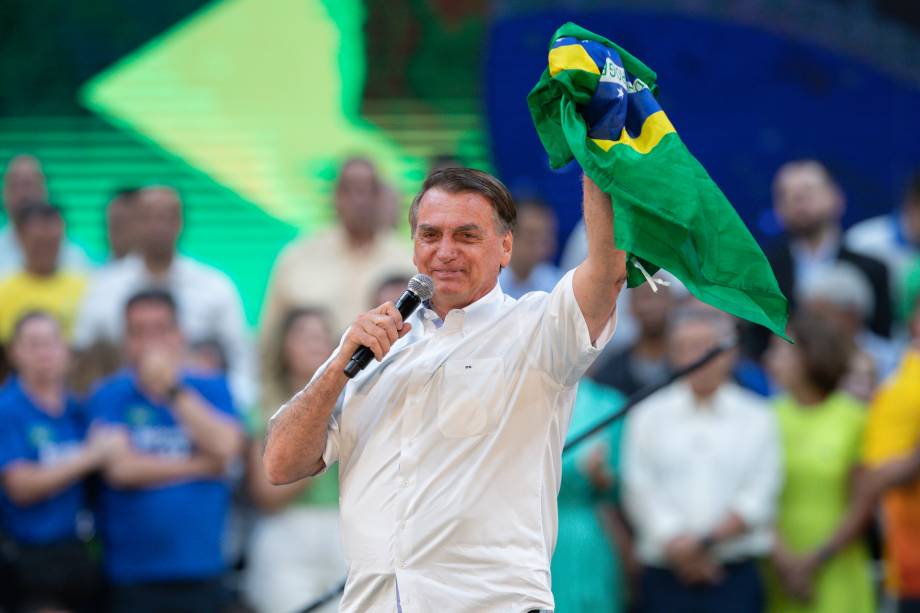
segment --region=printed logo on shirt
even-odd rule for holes
[[[159,455],[177,459],[188,458],[191,454],[192,449],[190,441],[182,429],[176,426],[144,426],[132,429],[131,438],[133,445],[141,452]]]
[[[46,426],[40,425],[34,425],[29,429],[28,436],[29,441],[32,446],[37,449],[40,449],[44,446],[53,443],[54,437],[52,430]]]
[[[42,465],[53,465],[73,458],[82,450],[82,444],[78,441],[72,440],[58,443],[50,442],[43,445],[38,449],[39,461]]]
[[[126,420],[128,424],[133,427],[140,427],[145,426],[152,421],[153,416],[148,407],[141,405],[137,405],[128,409],[126,413]]]

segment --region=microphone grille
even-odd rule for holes
[[[433,280],[429,276],[422,274],[417,274],[411,278],[408,284],[408,289],[417,295],[423,301],[427,301],[432,297],[434,290]]]

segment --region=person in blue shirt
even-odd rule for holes
[[[239,456],[244,442],[243,431],[224,376],[194,375],[182,370],[185,347],[179,327],[176,305],[169,293],[159,290],[143,290],[129,299],[125,308],[125,359],[129,367],[102,383],[88,402],[91,416],[123,429],[125,436],[116,456],[106,466],[98,507],[98,521],[104,549],[104,571],[111,585],[111,608],[112,612],[203,613],[220,611],[227,602],[220,580],[226,566],[220,547],[231,496],[225,475],[227,464]]]
[[[14,602],[6,605],[25,610],[56,607],[74,609],[91,608],[99,587],[98,572],[83,542],[92,528],[81,518],[86,518],[83,480],[105,464],[117,448],[117,434],[103,427],[92,427],[88,434],[81,408],[67,392],[65,385],[69,356],[58,322],[48,313],[36,311],[24,315],[15,326],[9,350],[15,374],[4,386],[0,398],[0,529],[13,544],[14,553],[12,587]]]

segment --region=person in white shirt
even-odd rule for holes
[[[548,292],[534,292],[517,301],[504,294],[496,278],[510,260],[516,211],[508,191],[497,179],[473,169],[447,168],[430,174],[410,209],[416,268],[433,278],[435,292],[429,303],[404,322],[391,302],[358,316],[323,369],[272,418],[263,461],[268,479],[275,484],[294,482],[339,461],[342,534],[349,573],[341,610],[347,612],[508,611],[553,610],[549,567],[557,532],[556,496],[560,485],[562,450],[579,380],[614,332],[616,299],[625,279],[625,254],[614,246],[612,202],[589,178],[584,181],[584,206],[590,246],[586,260]],[[377,360],[350,382],[342,372],[354,351],[362,345],[371,347]]]
[[[637,555],[643,566],[642,581],[643,611],[667,613],[689,611],[756,613],[764,608],[764,596],[755,560],[766,555],[772,546],[771,527],[780,486],[780,446],[775,418],[763,400],[729,381],[735,355],[727,352],[641,403],[627,420],[622,461],[625,509],[636,533]],[[676,369],[687,366],[732,332],[731,320],[720,313],[697,306],[678,314],[670,335],[670,357]]]
[[[24,258],[16,228],[13,222],[22,208],[28,204],[48,202],[48,193],[46,179],[39,160],[33,156],[22,154],[10,158],[3,176],[3,202],[9,223],[0,230],[0,278],[23,269]],[[70,270],[83,271],[90,269],[90,261],[81,248],[66,239],[61,247],[58,258],[58,268]]]
[[[178,193],[170,187],[150,186],[139,191],[135,205],[138,229],[138,252],[129,254],[99,272],[93,279],[81,305],[74,332],[74,345],[78,350],[88,351],[98,344],[119,346],[124,333],[122,313],[129,298],[142,289],[157,288],[169,291],[177,301],[183,335],[193,344],[203,340],[218,341],[228,360],[230,385],[236,402],[241,406],[249,406],[255,399],[254,359],[239,294],[231,280],[223,272],[177,253],[177,242],[183,226],[182,206]]]
[[[515,246],[509,266],[501,271],[499,280],[505,293],[517,299],[531,291],[551,291],[562,276],[558,268],[552,264],[551,260],[556,250],[556,217],[553,209],[541,201],[534,199],[517,201],[517,226],[515,232]]]

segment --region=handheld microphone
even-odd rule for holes
[[[428,276],[423,274],[417,274],[410,280],[406,289],[395,304],[404,321],[411,315],[422,302],[430,299],[433,294],[434,288],[432,279]],[[353,354],[348,364],[343,371],[348,378],[353,378],[370,363],[374,356],[372,350],[365,346],[360,346]]]

